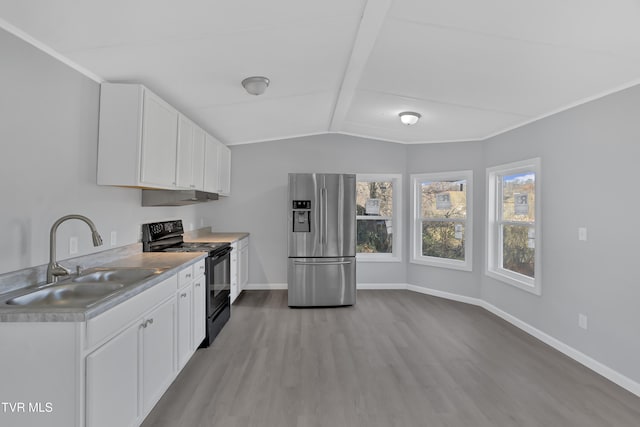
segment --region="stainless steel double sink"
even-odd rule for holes
[[[24,289],[20,295],[14,296],[4,301],[5,304],[13,306],[43,307],[74,308],[80,308],[89,307],[133,285],[166,271],[166,268],[105,268],[90,268],[81,274],[52,284],[48,284],[38,288]]]

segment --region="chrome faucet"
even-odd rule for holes
[[[65,276],[70,274],[70,270],[56,262],[56,232],[60,224],[70,219],[76,219],[84,221],[88,225],[91,230],[93,243],[94,247],[102,245],[103,241],[94,224],[90,219],[84,216],[76,214],[70,214],[72,215],[67,215],[60,218],[53,223],[50,233],[50,258],[47,270],[47,283],[57,282],[58,276]]]

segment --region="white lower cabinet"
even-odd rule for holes
[[[192,324],[193,320],[192,299],[192,291],[193,285],[190,283],[179,290],[177,299],[178,303],[178,317],[177,321],[178,327],[178,343],[177,347],[178,355],[178,368],[182,368],[191,355],[193,350],[192,342]]]
[[[171,383],[176,374],[174,352],[175,345],[174,330],[176,305],[175,296],[170,298],[140,317],[131,325],[96,350],[89,354],[86,359],[86,414],[87,426],[137,426],[151,410]]]
[[[174,349],[175,300],[171,299],[158,307],[146,316],[141,324],[142,330],[142,379],[141,383],[142,393],[142,415],[146,416],[164,393],[174,379],[176,372],[175,368]]]
[[[200,261],[193,266],[186,269],[179,273],[178,281],[177,304],[178,311],[177,324],[177,355],[178,369],[182,369],[193,354],[205,337],[206,317],[206,311],[205,266],[204,261]]]
[[[86,359],[86,415],[87,425],[92,427],[133,426],[137,425],[139,411],[138,404],[139,399],[138,376],[139,354],[138,349],[140,325],[133,325],[92,353]]]
[[[248,282],[249,248],[248,249],[249,237],[246,237],[231,243],[232,249],[231,255],[230,294],[231,304],[236,299],[245,288]]]
[[[206,334],[206,301],[207,293],[205,276],[201,274],[194,280],[193,287],[193,339],[192,343],[193,351],[197,349],[204,339]],[[202,269],[204,272],[204,264]]]
[[[41,403],[43,410],[51,410],[46,415],[46,425],[50,427],[134,427],[140,425],[202,341],[204,337],[206,316],[205,305],[206,293],[204,275],[205,263],[201,260],[137,295],[84,322],[0,322],[0,336],[2,360],[8,368],[3,374],[4,384],[11,384],[11,388],[2,389],[2,401],[21,402],[30,401]],[[43,418],[35,418],[21,413],[3,414],[0,418],[13,427],[30,427],[42,425]]]

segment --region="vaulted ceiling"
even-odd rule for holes
[[[627,0],[179,0],[0,0],[0,26],[67,61],[99,81],[142,83],[229,145],[332,132],[405,143],[481,140],[589,100],[640,83],[640,0]],[[256,96],[245,93],[240,80],[253,75],[267,76],[272,82],[264,95]],[[397,114],[406,110],[419,112],[423,118],[414,126],[401,125]]]

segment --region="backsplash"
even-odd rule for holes
[[[70,269],[73,273],[79,265],[81,269],[91,268],[142,252],[142,243],[136,243],[128,245],[82,256],[63,260],[59,260],[59,263]],[[1,294],[28,287],[45,284],[46,278],[47,264],[37,266],[28,268],[7,273],[0,275],[0,294]]]

